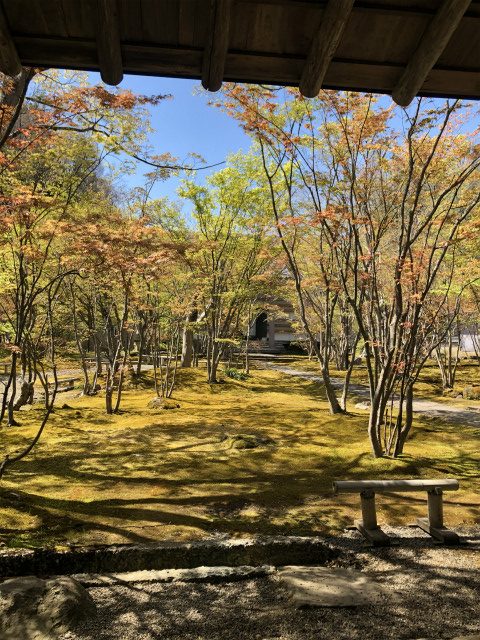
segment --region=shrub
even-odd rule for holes
[[[248,378],[248,374],[236,368],[232,367],[227,367],[224,372],[227,377],[237,380],[243,381],[247,379]]]

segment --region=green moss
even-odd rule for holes
[[[122,415],[105,416],[103,397],[68,399],[73,410],[57,410],[34,452],[8,472],[0,488],[0,538],[9,545],[24,546],[73,543],[77,544],[198,538],[220,532],[236,535],[275,533],[309,535],[327,533],[351,523],[359,512],[357,496],[332,496],[331,485],[335,478],[459,477],[462,491],[446,496],[445,515],[448,524],[479,522],[478,429],[418,418],[404,456],[397,460],[371,458],[366,429],[367,413],[360,411],[348,416],[330,416],[319,384],[269,371],[257,370],[245,381],[227,380],[224,385],[207,385],[204,371],[180,371],[180,384],[173,400],[181,406],[174,411],[153,412],[146,406],[152,395],[150,390],[129,390],[124,395]],[[379,517],[392,523],[406,523],[426,511],[424,494],[411,494],[403,498],[379,498]],[[22,427],[3,430],[6,451],[16,450],[34,433],[38,412],[21,412]],[[244,449],[229,448],[222,445],[222,438],[239,436],[251,433],[272,440],[275,445]]]

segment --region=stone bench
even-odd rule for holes
[[[385,546],[390,544],[390,538],[382,531],[377,522],[375,500],[375,493],[391,493],[416,492],[423,491],[427,492],[428,506],[428,518],[417,518],[417,525],[433,537],[446,544],[459,544],[459,538],[457,534],[445,528],[443,522],[443,492],[458,490],[459,482],[455,479],[436,479],[432,480],[410,479],[401,479],[397,480],[369,480],[347,481],[333,481],[334,494],[345,493],[360,493],[362,520],[355,521],[355,526],[362,534],[366,538],[376,546]]]
[[[70,376],[68,377],[58,378],[58,387],[57,392],[66,391],[74,389],[74,385],[82,379],[81,377]],[[48,387],[54,387],[56,383],[54,380],[48,381]]]

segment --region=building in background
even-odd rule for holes
[[[253,321],[250,326],[249,338],[253,341],[257,341],[257,347],[281,351],[295,344],[300,343],[305,340],[305,335],[297,329],[297,325],[298,321],[292,304],[285,300],[276,299],[265,305],[265,310],[260,312]]]

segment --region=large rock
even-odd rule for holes
[[[355,570],[323,567],[295,566],[287,566],[279,570],[278,575],[281,581],[290,593],[293,603],[298,607],[346,607],[370,605],[381,601],[385,596],[383,587],[361,572]]]
[[[176,409],[180,408],[180,405],[178,403],[171,400],[159,397],[156,397],[148,402],[148,408],[165,410]]]
[[[456,636],[455,638],[452,638],[452,640],[480,640],[480,633],[477,634],[460,636]],[[429,640],[426,638],[419,638],[415,640]]]
[[[273,440],[267,436],[251,433],[247,434],[236,434],[224,437],[223,439],[227,448],[236,449],[254,449],[260,447],[271,446],[275,444]]]
[[[355,408],[358,409],[369,410],[371,406],[371,405],[370,401],[361,401],[355,404]]]
[[[261,565],[259,566],[219,566],[215,567],[209,566],[201,566],[189,569],[140,570],[136,571],[104,574],[81,574],[77,575],[83,584],[89,586],[100,586],[131,583],[145,583],[152,582],[159,583],[182,582],[198,582],[213,583],[232,582],[275,574],[275,568],[270,565]]]
[[[463,394],[462,394],[464,399],[469,399],[476,400],[480,399],[480,387],[478,386],[469,386],[471,385],[467,386],[463,389]]]
[[[32,576],[9,579],[0,584],[0,639],[5,640],[58,640],[78,622],[96,615],[96,608],[92,598],[81,584],[72,578],[66,576],[45,580]]]

